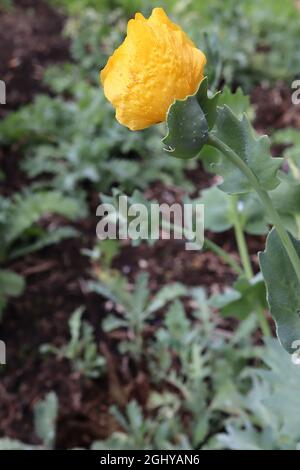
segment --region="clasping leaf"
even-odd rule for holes
[[[209,130],[213,127],[216,117],[216,109],[218,94],[214,95],[212,98],[208,98],[207,77],[201,83],[198,90],[194,95],[190,96],[183,100],[176,100],[169,109],[167,116],[167,120],[168,132],[162,141],[165,146],[165,150],[171,153],[172,156],[184,159],[189,159],[197,156],[207,141]]]
[[[266,247],[265,251],[259,254],[259,259],[261,268],[267,287],[267,298],[269,305],[270,311],[276,323],[277,335],[284,348],[290,353],[296,352],[300,345],[300,286],[293,267],[285,249],[274,227],[270,232],[267,238]],[[296,240],[292,235],[289,235],[299,256],[300,256],[300,241]]]

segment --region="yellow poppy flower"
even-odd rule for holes
[[[182,99],[196,92],[203,76],[206,57],[179,27],[170,20],[162,8],[154,8],[148,20],[141,13],[137,13],[134,18],[128,22],[127,36],[122,44],[109,59],[100,76],[106,98],[116,107],[116,117],[119,122],[132,130],[138,130],[143,129],[166,120],[167,111],[175,99]]]

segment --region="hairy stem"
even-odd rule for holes
[[[256,309],[256,313],[259,321],[260,327],[262,331],[264,337],[268,337],[272,336],[270,326],[265,316],[264,311],[261,305],[257,305]]]
[[[253,272],[251,264],[248,250],[243,230],[240,221],[237,204],[238,203],[237,196],[232,195],[230,199],[231,203],[231,208],[230,206],[236,241],[238,248],[239,253],[243,267],[245,276],[249,281],[253,276]]]

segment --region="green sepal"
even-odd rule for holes
[[[207,142],[209,131],[213,126],[217,115],[216,110],[218,94],[209,99],[208,92],[207,77],[201,83],[197,92],[193,95],[188,97],[183,100],[176,100],[170,107],[167,116],[167,124],[168,130],[167,134],[162,140],[164,146],[164,150],[168,151],[173,156],[178,158],[187,159],[196,157]]]

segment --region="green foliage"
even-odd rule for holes
[[[299,406],[296,391],[299,385],[299,370],[274,340],[259,348],[252,345],[251,335],[256,325],[256,319],[251,315],[240,325],[234,334],[230,335],[218,326],[218,317],[212,314],[204,289],[192,289],[191,293],[191,312],[188,316],[180,300],[175,300],[169,307],[166,314],[157,326],[155,335],[148,335],[144,346],[147,353],[151,383],[160,385],[153,387],[147,405],[142,408],[135,400],[131,400],[123,411],[112,405],[111,411],[121,428],[107,439],[95,442],[91,448],[95,450],[113,450],[162,449],[166,450],[221,449],[297,449],[299,441],[298,417],[295,411]],[[37,406],[40,423],[35,425],[37,435],[45,442],[49,435],[49,427],[44,424],[49,421],[52,437],[56,415],[55,400],[47,399]],[[32,448],[18,442],[2,439],[0,443],[1,448]],[[248,363],[256,364],[255,368],[246,369]],[[262,358],[266,366],[258,365]],[[145,298],[145,294],[140,293],[140,299]]]
[[[250,121],[251,121],[255,114],[253,107],[251,106],[250,97],[243,92],[241,88],[238,88],[234,93],[230,90],[229,86],[226,85],[220,94],[218,100],[218,105],[223,106],[227,105],[234,113],[240,120],[245,113],[247,115]]]
[[[280,172],[279,175],[280,183],[274,190],[269,193],[273,203],[289,231],[297,238],[299,233],[300,199],[300,184],[293,176]],[[223,232],[233,227],[234,221],[234,216],[231,203],[232,195],[224,194],[216,185],[204,190],[203,190],[200,197],[193,200],[193,204],[202,203],[205,207],[205,225],[206,229],[216,232]],[[237,207],[240,224],[243,230],[247,233],[255,235],[262,235],[268,233],[268,227],[271,223],[270,217],[265,212],[260,201],[255,193],[238,194]]]
[[[235,215],[232,210],[232,196],[224,193],[216,186],[211,186],[211,187],[202,191],[201,197],[193,201],[195,203],[200,203],[204,204],[205,210],[205,228],[214,232],[223,232],[233,227]],[[246,195],[239,195],[238,200],[236,205],[241,226],[245,232],[253,234],[266,234],[268,229],[266,217],[262,207],[255,196],[251,193]]]
[[[94,84],[99,85],[99,72],[104,67],[109,56],[122,42],[126,29],[126,17],[121,9],[115,9],[109,8],[103,13],[105,6],[101,4],[101,8],[97,8],[81,9],[80,14],[75,17],[69,18],[65,30],[66,35],[71,39],[71,52],[73,60],[80,66],[73,66],[72,69],[80,78],[92,80]]]
[[[128,353],[133,356],[138,361],[144,352],[144,340],[143,336],[145,328],[153,318],[156,312],[161,309],[172,300],[178,297],[185,295],[186,289],[182,284],[176,283],[164,286],[151,298],[150,293],[148,273],[141,273],[137,276],[133,290],[130,292],[128,280],[116,271],[110,271],[101,270],[99,273],[99,280],[89,282],[89,289],[94,292],[100,294],[114,303],[122,313],[107,316],[103,322],[103,329],[107,332],[119,329],[123,329],[127,331],[128,339],[121,342],[119,346],[120,350],[123,354]]]
[[[167,124],[168,132],[163,141],[166,150],[173,156],[178,158],[187,159],[197,156],[207,141],[208,137],[208,131],[213,127],[216,117],[216,107],[218,98],[217,94],[212,97],[208,97],[208,90],[207,79],[204,79],[201,83],[197,92],[192,96],[187,97],[183,100],[176,100],[171,106],[168,112],[167,119]]]
[[[34,408],[34,426],[36,434],[41,440],[43,444],[46,448],[52,448],[55,442],[56,430],[56,421],[58,414],[58,402],[56,394],[53,391],[47,394],[44,400],[39,401]]]
[[[71,198],[58,191],[53,191],[39,190],[35,191],[29,190],[25,190],[21,193],[16,193],[10,198],[0,197],[0,262],[3,264],[20,257],[41,249],[45,247],[59,242],[64,239],[77,236],[77,231],[73,228],[69,226],[56,227],[53,223],[51,228],[44,228],[41,223],[41,219],[46,220],[50,214],[55,214],[60,215],[70,220],[74,221],[79,219],[86,215],[86,207],[82,198]],[[0,321],[9,296],[18,296],[22,294],[25,287],[25,283],[22,277],[15,273],[9,270],[0,270]]]
[[[213,446],[213,439],[223,419],[221,411],[213,408],[213,398],[240,385],[239,374],[249,357],[257,357],[258,352],[249,341],[249,334],[255,326],[251,316],[228,342],[222,331],[216,329],[217,320],[211,313],[205,293],[203,289],[195,289],[190,293],[193,300],[192,314],[188,316],[183,305],[179,300],[175,300],[169,307],[154,335],[148,336],[145,345],[149,364],[150,380],[160,388],[158,392],[155,387],[152,391],[144,412],[135,401],[129,402],[124,413],[113,407],[112,412],[122,428],[121,432],[114,433],[107,440],[95,443],[92,449],[197,449]]]
[[[254,85],[263,81],[274,84],[278,79],[289,82],[298,74],[299,50],[294,47],[300,32],[300,13],[293,0],[288,0],[284,3],[280,0],[266,0],[262,5],[260,0],[238,3],[234,0],[223,0],[221,9],[219,0],[212,0],[208,2],[200,2],[194,0],[190,2],[178,2],[174,9],[174,16],[178,15],[179,22],[192,36],[194,40],[207,54],[208,58],[212,57],[211,51],[212,47],[203,36],[203,30],[210,36],[214,35],[213,44],[214,52],[212,65],[208,64],[208,75],[212,84],[215,80],[214,70],[222,68],[219,73],[227,84],[240,84],[246,92]],[[288,30],[286,24],[290,25]]]
[[[97,190],[107,192],[112,185],[118,184],[129,191],[137,186],[144,189],[151,181],[161,180],[166,183],[179,183],[191,187],[184,177],[183,163],[178,160],[169,160],[164,157],[160,143],[162,128],[158,126],[139,133],[130,132],[116,121],[112,107],[104,97],[102,89],[99,85],[99,73],[114,48],[119,44],[125,29],[124,17],[120,9],[104,15],[94,10],[89,10],[81,13],[78,17],[70,19],[65,31],[71,37],[71,51],[73,62],[60,66],[50,67],[45,76],[45,84],[57,95],[55,98],[42,95],[37,97],[34,102],[7,116],[0,124],[0,145],[18,145],[26,157],[21,166],[30,178],[39,178],[39,183],[69,192],[78,191],[78,187],[87,181],[93,184]]]
[[[23,443],[18,440],[13,439],[3,437],[5,438],[0,438],[0,450],[2,451],[6,451],[13,450],[11,451],[26,450],[36,450],[37,447],[32,445],[33,446],[29,445]]]
[[[300,212],[300,182],[293,174],[291,170],[289,175],[279,171],[280,184],[277,188],[269,193],[273,203],[285,225],[286,229],[290,231],[298,239],[300,232],[300,224],[299,220]],[[289,170],[290,167],[286,168]]]
[[[231,399],[226,399],[228,405],[234,407],[234,400],[241,406],[235,417],[228,419],[226,426],[226,432],[219,435],[218,440],[222,448],[237,450],[298,450],[300,437],[298,423],[298,415],[295,411],[299,409],[299,396],[296,392],[299,386],[300,376],[299,366],[293,364],[289,355],[283,351],[279,344],[274,340],[269,340],[261,356],[268,369],[252,368],[243,374],[246,379],[251,378],[252,383],[249,392],[245,395],[238,394]],[[221,408],[225,405],[225,401],[220,400],[218,404]]]
[[[0,450],[35,450],[52,449],[55,442],[56,434],[56,422],[58,414],[58,400],[55,392],[49,392],[43,400],[38,401],[34,407],[34,430],[36,435],[42,442],[42,446],[31,445],[25,444],[17,440],[8,438],[0,438]]]
[[[2,223],[0,221],[0,235],[4,242],[6,247],[12,247],[15,242],[25,236],[31,230],[32,230],[40,219],[48,214],[57,214],[65,217],[73,221],[86,216],[86,206],[80,198],[76,199],[66,196],[58,191],[39,191],[33,192],[29,191],[24,193],[15,193],[12,199],[5,199],[1,200],[1,204],[4,216]],[[17,257],[13,250],[9,258]],[[40,236],[43,236],[43,231],[41,231]],[[29,249],[29,245],[27,245],[26,249]]]
[[[299,73],[298,66],[300,59],[299,50],[295,47],[300,33],[300,13],[293,0],[265,0],[262,8],[261,0],[238,3],[234,0],[222,0],[222,8],[220,8],[220,0],[211,0],[211,2],[162,0],[159,6],[164,7],[173,20],[191,35],[196,44],[206,53],[208,59],[207,70],[212,89],[216,89],[223,78],[227,84],[240,85],[247,91],[254,85],[264,80],[272,84],[279,80],[289,82]],[[96,0],[64,0],[59,4],[78,16],[71,20],[68,30],[76,45],[75,52],[86,69],[95,70],[120,43],[126,31],[126,20],[140,10],[146,17],[154,6],[149,0],[118,0],[113,2],[101,1],[101,7]]]
[[[211,298],[210,305],[218,309],[223,316],[232,316],[242,320],[251,314],[256,312],[258,310],[267,309],[265,283],[260,273],[249,281],[242,276],[234,283],[233,288],[226,289],[224,293],[215,295]]]
[[[13,0],[0,0],[0,10],[3,11],[10,10],[13,6]]]
[[[237,373],[244,360],[238,349],[232,349],[235,344],[231,342],[230,351],[220,338],[205,355],[206,370],[200,368],[198,375],[203,389],[193,388],[188,381],[181,390],[187,400],[182,401],[172,392],[159,393],[154,391],[148,405],[147,414],[143,413],[140,406],[134,401],[128,404],[123,414],[114,407],[112,411],[122,428],[122,432],[115,432],[108,440],[95,442],[92,448],[97,450],[152,449],[173,449],[191,450],[195,449],[270,450],[296,450],[299,446],[298,414],[294,412],[299,408],[299,399],[296,391],[299,386],[299,368],[291,362],[289,355],[283,352],[276,340],[271,340],[255,355],[261,357],[264,366],[246,369],[241,373]],[[208,374],[216,388],[214,394],[210,391],[211,403],[205,405],[207,397],[204,391],[208,384],[204,377]],[[192,403],[195,398],[199,422],[188,412],[188,403]],[[218,433],[218,426],[221,422],[221,416],[225,417],[225,429]],[[236,340],[235,346],[240,345],[241,338],[249,333],[246,328]],[[178,418],[183,409],[185,413],[184,426]],[[227,369],[229,357],[237,368]],[[225,363],[222,359],[222,353],[225,354]],[[204,399],[205,408],[201,409]],[[192,405],[192,410],[196,411]]]
[[[229,86],[226,85],[221,93],[217,95],[218,97],[218,105],[221,106],[228,105],[230,108],[239,119],[243,118],[245,113],[251,121],[254,116],[254,110],[250,103],[250,97],[244,94],[241,88],[238,88],[234,93],[230,90]],[[221,161],[222,155],[218,150],[209,146],[205,146],[200,153],[200,157],[202,161],[204,167],[206,171],[211,172],[214,165]]]
[[[275,159],[270,157],[270,146],[268,136],[255,137],[251,126],[246,116],[239,120],[227,105],[218,108],[218,116],[213,134],[234,151],[247,165],[256,177],[261,187],[267,190],[273,190],[279,183],[276,174],[282,162],[279,158]],[[218,174],[222,176],[224,180],[220,187],[225,192],[232,194],[237,194],[246,193],[253,190],[252,186],[246,176],[241,172],[239,168],[231,163],[228,158],[222,158],[220,163],[214,165],[213,170]]]
[[[283,152],[283,156],[288,163],[291,171],[295,178],[299,179],[300,171],[300,134],[298,130],[293,128],[287,128],[278,131],[274,133],[273,138],[273,143],[286,146]]]
[[[101,0],[101,5],[99,0],[49,0],[55,7],[64,9],[70,14],[79,14],[83,10],[90,8],[99,8],[99,5],[101,10],[105,11],[109,6],[113,7],[117,6],[115,1]]]
[[[62,227],[58,229],[52,234],[51,231],[43,228],[38,223],[42,218],[50,214],[58,214],[67,218],[73,220],[83,217],[86,213],[85,205],[82,200],[64,196],[61,192],[55,191],[25,191],[22,193],[15,193],[12,198],[0,198],[0,237],[1,241],[0,254],[0,260],[3,261],[13,259],[58,241],[63,238],[76,235],[76,231],[70,227]]]
[[[104,441],[95,441],[90,449],[95,450],[122,450],[153,449],[168,449],[172,448],[170,442],[172,435],[172,427],[173,423],[168,423],[165,419],[163,415],[159,416],[154,420],[144,416],[143,411],[136,401],[133,400],[127,404],[124,414],[115,407],[110,408],[112,413],[125,431],[113,433],[111,437]]]
[[[106,240],[83,252],[93,260],[97,279],[88,284],[89,289],[109,301],[106,306],[112,311],[102,322],[104,333],[116,346],[113,355],[129,364],[128,371],[146,372],[150,398],[142,405],[132,398],[122,410],[113,405],[111,411],[121,429],[105,440],[93,444],[92,449],[299,449],[298,400],[299,372],[289,356],[274,342],[267,342],[266,346],[256,347],[257,311],[265,309],[265,288],[260,274],[251,279],[239,277],[231,289],[209,299],[202,288],[189,289],[178,283],[163,285],[154,294],[147,273],[137,274],[133,283],[111,267],[122,246],[116,240]],[[53,219],[53,213],[75,222],[86,214],[85,193],[91,189],[102,193],[102,201],[113,202],[118,195],[136,188],[146,189],[154,180],[193,189],[183,174],[185,169],[195,167],[194,163],[164,157],[161,147],[162,126],[131,134],[117,123],[111,105],[104,99],[98,76],[108,57],[124,38],[127,18],[137,11],[148,14],[153,6],[148,0],[116,0],[112,2],[92,0],[51,1],[75,16],[67,20],[66,33],[71,41],[71,63],[48,68],[44,80],[53,96],[39,96],[33,103],[10,114],[0,122],[0,143],[7,152],[12,144],[21,156],[21,168],[34,183],[29,189],[13,196],[0,198],[0,261],[5,263],[76,234],[73,228]],[[198,153],[215,123],[217,98],[220,106],[214,132],[236,151],[249,166],[261,185],[267,188],[274,205],[292,235],[298,238],[300,231],[299,154],[299,132],[289,129],[276,133],[274,143],[288,145],[283,151],[285,173],[276,174],[282,161],[270,158],[268,139],[254,137],[244,113],[251,119],[253,114],[249,99],[242,91],[263,80],[273,83],[279,79],[290,81],[298,71],[299,51],[295,46],[300,34],[300,15],[292,1],[271,0],[244,2],[229,0],[208,2],[163,0],[161,4],[206,53],[208,58],[207,72],[212,91],[218,89],[221,82],[227,82],[222,94],[215,98],[207,90],[207,82],[203,81],[197,94],[172,106],[168,117],[169,134],[165,141],[175,156],[193,157]],[[252,234],[265,234],[271,221],[241,174],[213,148],[204,148],[200,155],[206,170],[213,164],[216,172],[225,178],[221,189],[236,194],[237,214],[232,214],[231,196],[214,186],[203,191],[195,201],[205,203],[207,228],[216,233],[233,228],[237,216],[242,231]],[[262,270],[266,280],[271,311],[276,319],[280,339],[291,352],[296,351],[289,343],[299,336],[298,287],[290,264],[276,234],[273,230],[261,259]],[[89,378],[107,377],[106,359],[100,354],[93,327],[82,319],[84,308],[79,307],[69,319],[70,341],[63,346],[43,345],[41,351],[70,361],[74,370]],[[5,438],[0,440],[0,449],[54,448],[58,401],[56,395],[52,392],[34,407],[34,431],[43,443],[41,448]],[[0,269],[0,319],[8,297],[20,295],[24,288],[24,279],[8,269]],[[219,314],[243,320],[232,333]],[[134,191],[128,202],[145,202],[144,194]],[[177,126],[190,136],[184,143]],[[298,241],[291,238],[297,248]]]
[[[90,258],[94,262],[100,262],[107,269],[111,268],[112,263],[114,259],[119,253],[121,249],[119,240],[109,239],[98,241],[92,250],[86,249],[82,249],[82,253]]]
[[[45,344],[41,346],[41,351],[43,354],[52,353],[56,355],[60,358],[65,358],[71,361],[74,370],[79,372],[89,378],[97,378],[104,374],[106,362],[104,357],[98,353],[98,348],[94,336],[93,327],[87,322],[82,320],[82,315],[84,311],[84,307],[79,307],[72,315],[69,320],[70,340],[68,344],[59,348],[52,345]]]
[[[16,297],[20,296],[23,292],[25,288],[25,283],[23,278],[17,274],[12,271],[8,270],[4,270],[0,269],[0,321],[2,320],[2,316],[5,308],[7,304],[7,298],[11,296]]]
[[[171,107],[168,112],[167,122],[168,124],[168,134],[163,140],[163,142],[166,147],[164,149],[169,152],[174,157],[187,159],[195,157],[200,151],[203,146],[206,142],[208,137],[208,128],[204,113],[202,111],[195,96],[194,96],[184,100],[177,100]]]
[[[83,81],[78,83],[75,79],[73,86],[75,85],[72,102],[58,97],[54,99],[46,96],[38,97],[35,102],[8,116],[0,125],[0,141],[4,144],[14,143],[20,145],[27,156],[21,166],[30,178],[39,178],[46,187],[50,186],[73,194],[83,182],[90,181],[98,191],[108,191],[112,184],[121,184],[124,189],[129,190],[137,186],[143,188],[153,181],[159,179],[167,183],[179,180],[183,175],[182,163],[175,160],[169,161],[163,157],[159,139],[159,130],[155,129],[144,130],[142,140],[139,133],[128,133],[127,129],[118,124],[114,117],[112,108],[105,98],[99,86],[93,86]]]

